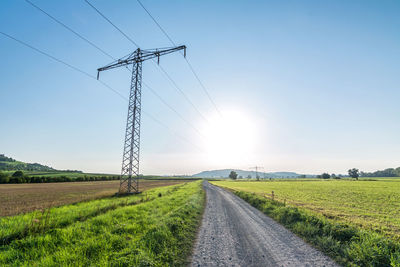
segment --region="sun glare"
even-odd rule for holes
[[[222,116],[218,114],[214,114],[209,120],[209,123],[205,124],[204,129],[205,144],[204,146],[207,153],[207,160],[214,165],[235,166],[246,164],[253,158],[254,150],[256,143],[257,131],[256,122],[249,116],[246,113],[239,110],[230,109],[222,111]]]

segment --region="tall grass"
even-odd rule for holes
[[[339,263],[348,266],[400,266],[400,244],[374,232],[355,228],[355,227],[330,220],[300,208],[287,206],[283,203],[273,200],[264,198],[253,193],[238,191],[234,191],[234,193],[267,215],[271,217],[328,255]]]
[[[62,228],[56,228],[43,234],[29,235],[24,238],[12,241],[10,244],[0,247],[0,265],[31,266],[82,266],[163,266],[167,265],[174,266],[186,264],[187,257],[190,253],[203,206],[204,195],[199,182],[192,182],[176,188],[168,193],[166,188],[152,190],[156,197],[151,200],[132,206],[120,207],[97,216],[90,218],[83,222],[78,221]]]
[[[51,208],[20,215],[0,218],[0,245],[6,245],[14,240],[38,233],[43,233],[49,230],[65,227],[77,221],[83,221],[119,207],[131,205],[135,205],[142,202],[151,200],[158,196],[158,194],[169,194],[174,191],[179,189],[182,185],[178,185],[176,186],[159,188],[147,191],[143,194],[126,197],[115,197],[107,198],[58,207]]]

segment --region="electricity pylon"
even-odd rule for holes
[[[255,169],[256,173],[256,177],[257,181],[258,181],[260,177],[258,175],[258,171],[259,169],[263,169],[265,168],[258,166],[254,166],[256,167],[251,167],[248,169]]]
[[[125,139],[123,153],[122,166],[120,180],[119,194],[125,194],[140,193],[139,188],[139,163],[140,141],[141,102],[142,67],[142,62],[150,59],[157,58],[158,64],[161,56],[184,49],[184,56],[186,56],[186,45],[171,48],[161,49],[142,50],[139,48],[132,53],[124,57],[113,62],[108,65],[98,69],[97,80],[99,77],[99,73],[102,71],[125,66],[132,65],[132,73],[127,120],[125,134]]]

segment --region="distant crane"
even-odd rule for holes
[[[254,169],[256,172],[256,178],[258,181],[260,177],[258,175],[258,170],[263,169],[265,168],[259,166],[255,166],[253,167],[248,168],[250,169]],[[265,172],[264,174],[264,179],[265,177]]]
[[[99,73],[102,71],[125,66],[132,65],[132,73],[130,91],[125,137],[120,182],[119,194],[129,194],[140,193],[139,188],[139,163],[140,141],[141,102],[142,65],[142,62],[151,59],[157,58],[157,63],[159,63],[160,57],[167,54],[182,50],[184,50],[184,57],[186,57],[186,46],[183,45],[174,47],[161,49],[142,50],[139,48],[132,53],[124,57],[113,62],[108,65],[98,69],[97,79],[99,79]]]

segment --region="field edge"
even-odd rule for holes
[[[219,186],[220,187],[231,192],[279,223],[311,245],[333,259],[338,263],[345,266],[400,266],[400,245],[387,238],[376,233],[362,229],[358,229],[353,226],[343,223],[336,222],[297,207],[288,206],[284,203],[275,200],[267,199],[256,194]]]
[[[119,265],[131,264],[135,265],[148,264],[156,266],[172,265],[177,266],[185,266],[189,264],[204,209],[205,194],[200,181],[154,189],[152,200],[136,203],[136,205],[120,207],[83,221],[79,220],[62,228],[17,240],[7,245],[0,246],[0,265],[17,264],[25,265],[51,263],[55,265],[60,264],[73,263],[82,260],[81,263],[90,262],[100,264],[107,262]],[[38,244],[42,245],[41,249],[30,250]],[[121,225],[127,225],[128,229],[121,228]],[[125,223],[136,223],[131,227]],[[120,223],[111,223],[117,219]],[[114,242],[105,242],[106,238]],[[93,251],[94,247],[100,251]],[[147,194],[141,197],[148,198]],[[115,244],[119,249],[115,250]],[[89,250],[92,254],[87,254]]]

